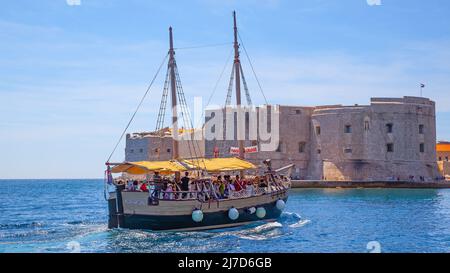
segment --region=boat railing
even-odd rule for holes
[[[249,197],[262,195],[268,192],[266,188],[258,188],[256,189],[250,190],[244,189],[240,191],[234,191],[230,193],[229,198],[230,199],[234,199],[245,198]]]

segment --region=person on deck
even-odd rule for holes
[[[240,179],[239,175],[236,175],[235,178],[234,186],[236,191],[242,191],[240,190],[245,189],[245,186],[243,185],[241,180]]]
[[[252,196],[253,194],[254,196],[254,189],[253,182],[249,180],[247,183],[246,188],[247,194]]]
[[[159,172],[155,172],[153,176],[153,180],[156,182],[160,182],[161,180],[161,175],[160,177]]]
[[[185,172],[185,176],[182,178],[181,179],[181,190],[184,191],[189,191],[189,183],[190,179],[188,175],[190,174],[187,172]],[[185,197],[186,199],[187,193],[183,193],[182,196],[183,200]]]
[[[220,181],[219,186],[219,190],[220,198],[225,198],[225,185],[224,181]]]
[[[127,189],[128,191],[132,191],[133,189],[133,182],[134,181],[130,180],[127,182]]]
[[[148,192],[148,190],[147,183],[145,182],[143,182],[140,187],[140,190],[143,192]]]
[[[138,191],[138,181],[136,180],[133,181],[133,186],[132,191]]]
[[[167,183],[167,187],[165,191],[164,199],[173,199],[173,186],[170,182],[168,185]]]

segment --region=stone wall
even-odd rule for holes
[[[407,180],[411,175],[418,179],[423,176],[426,180],[432,180],[439,175],[436,159],[436,138],[435,103],[425,98],[406,97],[402,98],[372,98],[370,105],[361,105],[347,106],[337,105],[310,107],[279,105],[280,137],[277,149],[244,155],[246,159],[258,165],[265,159],[270,158],[275,169],[292,163],[296,164],[292,174],[294,178],[303,179],[339,181],[346,180]],[[155,137],[139,138],[127,137],[127,146],[126,159],[154,160],[158,159],[162,160],[171,158],[172,139],[169,135],[160,139]],[[230,147],[238,147],[237,132],[235,131],[231,140],[216,139],[197,142],[199,147],[203,147],[202,153],[207,157],[214,157],[214,149],[219,149],[219,157],[233,156],[230,152]],[[249,139],[249,126],[260,126],[258,119],[245,118],[246,146],[260,146],[264,143],[258,133],[257,140]],[[225,109],[207,110],[205,115],[207,123],[216,113],[225,113]],[[228,133],[225,128],[208,127],[208,123],[204,130],[216,130],[224,136]],[[182,157],[189,157],[188,145],[180,143],[180,151],[183,150]],[[237,118],[231,107],[229,118],[236,128]],[[256,108],[257,118],[261,115],[261,108]],[[153,151],[160,147],[159,155]],[[275,108],[269,106],[269,113]],[[143,148],[144,152],[135,154]],[[134,149],[134,154],[129,151]]]

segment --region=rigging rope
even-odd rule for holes
[[[226,99],[225,106],[227,106],[231,105],[232,94],[233,88],[234,79],[235,71],[235,65],[233,65],[232,67],[231,76],[230,74],[230,79],[228,87],[227,97]]]
[[[248,60],[254,76],[256,80],[260,90],[261,94],[262,94],[266,104],[268,105],[268,102],[266,97],[263,91],[262,87],[254,69],[253,65],[248,54],[244,44],[240,35],[238,31],[238,36],[244,50],[246,56]]]
[[[252,105],[252,101],[251,98],[247,84],[244,74],[243,70],[242,65],[243,64],[239,63],[240,67],[241,75],[245,92],[247,101],[247,103],[250,107]]]
[[[120,137],[113,150],[108,158],[107,162],[109,162],[111,158],[116,150],[118,146],[122,140],[126,132],[134,118],[136,114],[137,113],[150,90],[150,89],[157,77],[167,58],[169,54],[166,54],[162,62],[153,78],[148,87],[146,91],[140,101],[136,109],[130,119],[127,125],[123,131]]]
[[[164,84],[163,93],[160,105],[157,122],[156,128],[155,130],[156,132],[161,130],[162,129],[163,129],[165,117],[166,105],[167,105],[168,89],[170,74],[169,72],[170,68],[168,67]]]

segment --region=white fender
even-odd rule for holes
[[[201,222],[203,219],[203,213],[202,211],[197,209],[192,212],[192,217],[193,221],[197,222]]]
[[[231,220],[235,220],[238,219],[239,215],[239,211],[235,208],[230,208],[228,212],[228,216]]]
[[[280,200],[277,200],[276,204],[276,208],[281,211],[283,211],[285,207],[285,202],[283,200],[279,199]]]
[[[266,211],[264,207],[258,207],[256,211],[256,214],[258,218],[264,218],[266,215]]]

